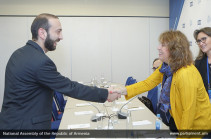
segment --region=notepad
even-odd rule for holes
[[[137,107],[135,108],[130,108],[127,110],[134,111],[145,109],[142,107]]]
[[[123,101],[121,102],[116,102],[116,104],[125,104],[129,101]]]
[[[88,106],[92,104],[86,103],[79,103],[81,104],[76,104],[77,107],[84,106]]]
[[[76,116],[77,115],[82,115],[93,114],[93,111],[81,111],[79,112],[74,112]]]
[[[89,128],[90,126],[90,124],[88,123],[86,124],[78,124],[68,125],[68,129],[72,129],[85,128]]]
[[[137,121],[133,122],[134,127],[135,126],[140,125],[144,125],[153,124],[149,121],[147,120],[143,120],[141,121]]]

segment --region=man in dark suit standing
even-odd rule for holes
[[[61,75],[57,70],[56,66],[52,60],[44,53],[55,50],[58,42],[63,39],[62,33],[62,29],[61,24],[57,16],[49,14],[39,14],[34,20],[31,26],[32,40],[27,41],[26,45],[16,50],[11,56],[6,66],[4,98],[3,102],[2,109],[0,116],[0,130],[10,130],[14,129],[19,130],[28,129],[26,130],[43,129],[51,129],[51,115],[53,96],[53,91],[60,92],[68,96],[79,99],[98,102],[112,101],[119,98],[121,95],[114,92],[110,89],[103,89],[95,87],[91,87],[80,84],[69,79]]]

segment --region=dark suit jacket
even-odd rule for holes
[[[28,41],[24,47],[20,48],[13,53],[8,62],[6,67],[5,80],[5,86],[4,97],[1,114],[0,115],[0,129],[50,129],[51,123],[51,117],[53,95],[53,91],[60,92],[68,96],[79,99],[91,101],[102,102],[106,101],[109,92],[105,89],[101,89],[92,87],[85,86],[69,79],[63,76],[58,72],[56,67],[53,61],[46,55],[38,44],[32,41]]]
[[[204,85],[206,89],[207,92],[208,90],[208,85],[207,70],[207,56],[205,56],[200,60],[196,60],[195,63],[196,68],[197,68],[201,75],[203,80]],[[211,71],[209,74],[210,78],[210,83],[211,81]]]

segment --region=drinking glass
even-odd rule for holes
[[[126,129],[133,129],[132,120],[131,115],[131,111],[129,110],[127,110],[127,114],[126,125]]]
[[[103,113],[98,113],[96,114],[97,118],[97,129],[103,129]]]

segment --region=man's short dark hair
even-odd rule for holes
[[[155,61],[159,60],[159,58],[155,58],[153,62],[153,65]]]
[[[48,22],[48,19],[51,18],[57,18],[58,20],[58,17],[54,15],[45,13],[38,15],[34,20],[31,26],[32,40],[37,40],[38,38],[38,32],[39,28],[42,28],[46,30],[47,33],[50,26]]]

